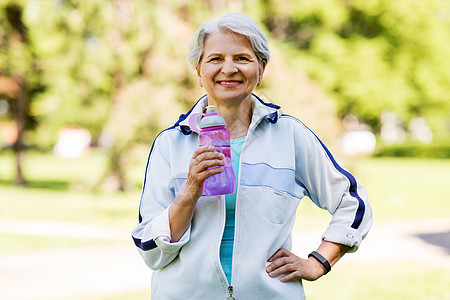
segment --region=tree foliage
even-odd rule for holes
[[[55,144],[60,129],[65,126],[81,126],[91,131],[94,145],[101,143],[107,144],[111,163],[107,175],[113,177],[118,188],[125,189],[124,169],[132,158],[132,149],[141,143],[148,145],[161,129],[171,125],[203,92],[197,85],[195,73],[186,62],[187,46],[198,25],[206,20],[231,11],[243,12],[254,18],[268,35],[273,57],[267,68],[262,87],[257,92],[303,120],[328,142],[334,140],[339,132],[339,119],[350,113],[379,130],[381,114],[386,110],[395,111],[405,121],[420,116],[428,119],[437,135],[448,138],[450,79],[450,6],[447,1],[399,0],[322,0],[318,1],[296,0],[231,0],[223,1],[201,0],[186,1],[180,0],[90,0],[57,0],[51,1],[29,0],[0,0],[0,98],[10,102],[11,111],[0,116],[0,125],[9,120],[16,121],[21,142],[48,149]]]
[[[16,155],[17,175],[15,181],[19,184],[25,184],[25,179],[22,170],[21,158],[25,142],[25,130],[33,129],[36,125],[34,117],[30,112],[35,97],[44,90],[45,86],[41,81],[42,70],[40,64],[40,54],[37,50],[33,37],[29,32],[24,16],[24,5],[10,1],[0,3],[0,10],[2,14],[0,21],[0,63],[1,67],[0,76],[0,94],[2,101],[12,108],[5,113],[7,118],[13,118],[17,134],[16,140],[12,146]]]
[[[265,9],[262,19],[275,37],[292,45],[298,50],[302,66],[309,75],[318,82],[337,103],[339,115],[353,114],[364,120],[375,128],[379,128],[381,114],[385,109],[397,112],[405,121],[417,116],[448,122],[450,84],[450,42],[450,4],[446,1],[430,1],[349,0],[293,1],[263,0]]]

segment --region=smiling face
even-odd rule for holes
[[[204,44],[204,50],[202,58],[199,65],[196,70],[200,81],[204,87],[208,95],[208,100],[210,105],[233,105],[238,104],[245,100],[250,101],[251,94],[257,84],[261,81],[265,65],[260,65],[248,38],[242,35],[230,32],[217,32],[206,37]]]

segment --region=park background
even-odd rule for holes
[[[311,128],[335,154],[366,186],[374,212],[374,226],[358,253],[347,255],[325,278],[304,285],[310,299],[450,299],[450,184],[450,0],[319,0],[229,0],[223,1],[201,0],[111,0],[0,0],[0,298],[11,299],[149,299],[150,274],[134,248],[129,231],[137,224],[140,192],[147,156],[154,137],[190,108],[203,93],[186,58],[189,41],[199,24],[228,12],[242,12],[254,18],[268,36],[272,55],[261,86],[256,91],[263,99],[281,105],[284,111],[299,118]],[[299,209],[296,231],[300,237],[297,247],[302,256],[316,246],[329,218],[304,198]],[[314,232],[316,240],[300,240]]]

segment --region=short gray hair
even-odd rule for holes
[[[270,52],[268,47],[267,38],[253,19],[245,15],[237,13],[230,13],[218,19],[212,19],[200,25],[193,37],[189,46],[188,61],[194,69],[198,66],[202,58],[204,50],[204,43],[207,36],[214,33],[230,31],[247,37],[251,44],[254,52],[258,59],[259,64],[266,63],[270,60]]]

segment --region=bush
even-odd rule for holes
[[[392,145],[383,145],[378,148],[375,153],[375,157],[405,157],[428,158],[450,158],[450,142],[433,143],[429,144],[423,144],[416,142],[405,142],[407,143]]]

